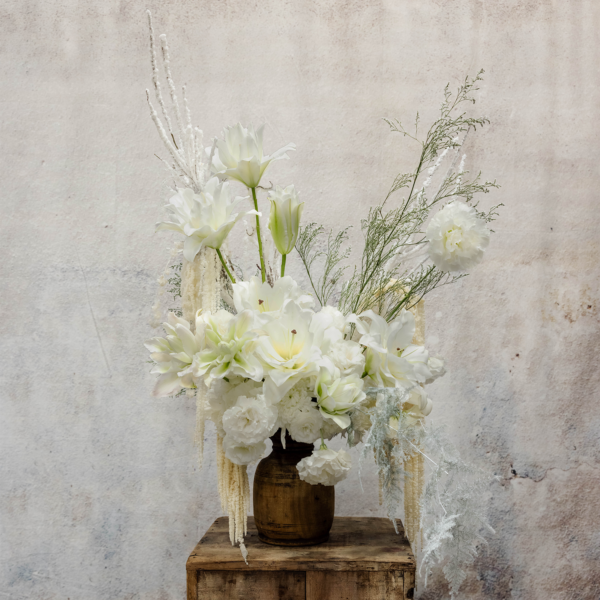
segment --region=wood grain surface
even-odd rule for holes
[[[268,571],[199,571],[197,575],[197,596],[192,600],[255,600],[306,600],[306,577],[305,572],[286,571],[279,573],[275,573]]]
[[[306,573],[306,599],[347,600],[404,600],[404,580],[402,571],[381,571],[377,572],[365,571],[349,571],[341,572],[311,571]]]
[[[404,536],[402,526],[398,524],[400,534],[396,534],[390,521],[382,518],[335,517],[328,542],[316,546],[302,547],[282,547],[268,545],[260,542],[252,516],[248,520],[248,534],[245,541],[248,552],[248,566],[244,563],[239,548],[232,546],[229,540],[227,517],[218,518],[191,553],[186,566],[189,571],[203,570],[272,571],[415,571],[416,562],[408,542]]]
[[[271,437],[273,445],[272,453],[259,462],[254,476],[253,491],[254,518],[259,537],[265,543],[286,546],[310,546],[321,543],[327,540],[334,516],[335,508],[335,486],[311,485],[300,479],[297,467],[299,461],[311,455],[314,450],[313,444],[300,443],[293,440],[287,432],[286,437],[286,449],[281,444],[281,430]]]

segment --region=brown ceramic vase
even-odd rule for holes
[[[311,485],[300,479],[296,466],[298,462],[312,453],[314,448],[313,444],[295,442],[286,432],[286,449],[281,444],[281,429],[271,439],[273,443],[273,452],[259,462],[255,473],[253,487],[254,518],[260,540],[268,544],[284,546],[305,546],[314,545],[327,541],[333,522],[335,503],[335,486]]]

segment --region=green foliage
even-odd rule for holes
[[[170,267],[172,271],[172,276],[167,280],[171,287],[167,291],[172,295],[174,300],[179,297],[181,297],[181,276],[182,262],[178,262],[171,265]]]
[[[350,248],[342,249],[348,238],[348,227],[334,235],[331,231],[327,237],[327,245],[326,250],[320,251],[317,246],[321,236],[325,233],[324,228],[313,222],[300,229],[296,244],[296,248],[306,269],[312,287],[321,306],[325,306],[336,289],[338,283],[342,277],[347,266],[340,266],[340,263],[348,257],[350,252]],[[313,267],[317,261],[322,265],[322,275],[318,279],[313,276],[314,271]]]

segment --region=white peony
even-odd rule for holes
[[[490,232],[482,219],[478,217],[474,208],[461,201],[452,201],[445,205],[431,220],[426,231],[426,237],[429,242],[428,249],[430,258],[436,267],[445,272],[465,271],[475,266],[482,260],[485,248],[489,245]]]
[[[313,451],[312,455],[303,459],[298,463],[297,468],[301,479],[312,485],[320,484],[328,486],[334,485],[345,479],[351,467],[351,458],[349,453],[343,450],[337,451],[326,449],[321,449]]]
[[[156,224],[156,231],[165,230],[177,231],[185,236],[183,253],[186,260],[191,262],[203,246],[219,249],[235,224],[246,215],[258,213],[254,210],[234,212],[237,205],[248,198],[238,197],[231,201],[227,182],[220,182],[216,176],[208,181],[200,194],[196,194],[190,189],[179,189],[177,194],[170,199],[167,208],[170,220]]]
[[[203,314],[199,311],[196,321],[196,327],[197,335],[204,337],[204,349],[196,354],[190,369],[196,377],[203,377],[206,385],[210,386],[212,381],[216,378],[222,378],[231,374],[257,381],[262,380],[263,372],[260,363],[253,353],[256,343],[257,334],[252,330],[254,322],[254,314],[250,310],[243,311],[235,316],[224,310],[220,310],[213,314],[209,311]]]
[[[250,445],[242,444],[238,443],[227,434],[223,440],[223,447],[225,455],[232,463],[239,465],[247,465],[258,460],[272,448],[272,443],[270,439]]]
[[[326,368],[321,368],[315,387],[315,393],[321,414],[325,418],[333,421],[343,429],[347,428],[351,422],[348,411],[356,408],[366,397],[362,389],[365,382],[356,374],[341,378],[339,370],[334,368],[333,372]]]
[[[259,277],[254,276],[247,282],[240,282],[233,284],[233,302],[237,311],[250,310],[255,311],[257,323],[265,323],[280,316],[282,309],[289,300],[293,300],[303,309],[311,308],[314,302],[311,296],[304,293],[292,277],[286,276],[279,279],[272,286],[267,282],[262,282]]]
[[[188,369],[192,362],[194,355],[201,350],[203,343],[202,337],[191,332],[189,322],[176,316],[172,311],[168,313],[168,323],[163,323],[167,338],[156,337],[146,341],[144,345],[151,353],[151,358],[156,363],[151,372],[160,375],[153,391],[154,396],[163,397],[173,395],[183,388],[195,388],[192,374]]]
[[[280,149],[269,156],[263,154],[263,125],[256,132],[252,126],[246,129],[239,123],[233,126],[224,128],[222,139],[217,140],[212,162],[213,172],[221,178],[230,178],[241,182],[249,188],[255,188],[259,183],[268,165],[274,160],[288,159],[287,152],[295,149],[295,145],[291,143]],[[207,148],[207,153],[211,152],[212,148]]]
[[[315,404],[299,410],[297,408],[293,413],[287,427],[292,439],[298,442],[308,443],[312,443],[320,438],[320,432],[323,425],[323,419],[316,405]]]
[[[235,405],[225,411],[222,418],[223,428],[228,437],[239,444],[252,445],[262,441],[275,433],[277,420],[277,408],[266,402],[263,395],[255,397],[240,396]]]

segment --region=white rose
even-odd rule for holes
[[[274,433],[277,420],[277,408],[267,403],[262,395],[254,398],[243,396],[239,397],[235,405],[225,411],[223,415],[223,428],[228,437],[240,444],[252,445],[262,441]]]
[[[303,459],[298,463],[297,468],[301,479],[312,485],[320,484],[328,486],[334,485],[345,479],[351,467],[351,459],[350,454],[343,450],[337,451],[327,449],[314,450],[312,455]]]
[[[440,358],[441,357],[430,356],[427,364],[428,368],[431,373],[431,377],[428,378],[425,383],[430,384],[438,378],[446,374],[446,372],[444,359]]]
[[[482,260],[485,248],[489,245],[490,232],[482,219],[478,217],[474,208],[459,200],[447,203],[431,220],[426,232],[426,237],[429,242],[428,250],[430,258],[436,267],[445,272],[465,271],[475,266]]]
[[[356,374],[362,376],[365,364],[365,358],[362,347],[359,343],[347,340],[339,340],[333,344],[329,350],[328,355],[334,364],[340,371],[342,375]]]
[[[323,426],[323,419],[319,411],[316,406],[301,410],[297,410],[292,414],[291,419],[287,427],[291,436],[295,441],[305,443],[314,443],[320,436],[320,431]]]
[[[229,435],[226,435],[223,441],[223,447],[225,455],[232,463],[240,465],[247,465],[259,459],[265,454],[267,450],[272,448],[272,443],[270,439],[249,445],[236,443]]]

